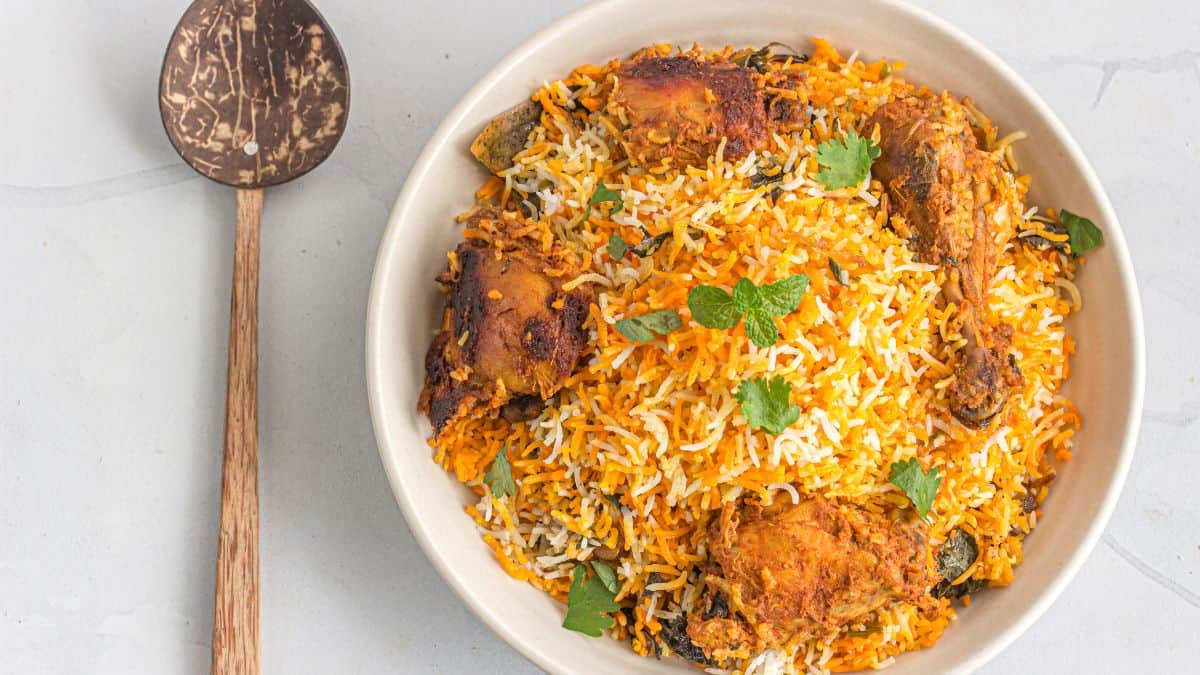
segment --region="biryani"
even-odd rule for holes
[[[582,65],[487,124],[470,150],[491,173],[475,194],[476,206],[459,217],[464,236],[438,280],[448,300],[429,351],[420,406],[431,422],[433,458],[479,497],[466,511],[505,571],[564,602],[564,628],[598,638],[605,633],[651,659],[677,657],[713,672],[827,672],[886,667],[901,653],[934,645],[955,618],[955,609],[1013,582],[1024,539],[1036,526],[1058,462],[1070,459],[1081,416],[1061,392],[1074,346],[1063,322],[1082,302],[1073,281],[1085,251],[1103,239],[1092,222],[1058,206],[1043,210],[1024,204],[1031,178],[1020,173],[1012,145],[1024,135],[1000,131],[969,99],[909,83],[897,61],[866,62],[816,38],[805,53],[780,44],[712,49],[655,45],[603,65]]]

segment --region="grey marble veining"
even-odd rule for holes
[[[207,673],[233,214],[232,194],[195,176],[178,161],[161,130],[155,100],[160,53],[184,3],[0,0],[8,30],[0,47],[0,347],[0,672],[31,673]],[[504,53],[579,1],[538,0],[505,5],[478,0],[320,1],[345,46],[356,86],[349,128],[341,147],[317,175],[268,193],[263,234],[261,336],[263,658],[266,673],[531,672],[536,670],[476,621],[434,572],[411,538],[382,475],[368,418],[363,377],[363,321],[374,253],[390,206],[422,144],[460,95]],[[1183,673],[1200,661],[1200,455],[1200,355],[1194,346],[1200,330],[1200,234],[1194,205],[1200,173],[1200,5],[1189,0],[1148,0],[1135,4],[1054,1],[966,2],[920,2],[985,43],[1024,75],[1073,131],[1110,193],[1129,239],[1145,306],[1150,365],[1144,425],[1130,480],[1104,537],[1075,581],[1042,619],[982,672]]]

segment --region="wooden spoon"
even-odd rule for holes
[[[260,226],[263,188],[287,182],[309,172],[330,155],[345,129],[349,104],[349,78],[344,56],[331,30],[312,5],[304,0],[196,0],[180,20],[166,52],[160,83],[160,106],[165,130],[176,150],[189,165],[210,179],[237,188],[237,218],[231,311],[221,509],[212,646],[213,675],[254,675],[259,672],[258,500],[257,485],[257,305]]]

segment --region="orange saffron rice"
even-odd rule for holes
[[[817,38],[809,61],[772,62],[770,68],[804,70],[812,125],[790,136],[772,135],[768,150],[731,162],[719,150],[704,168],[630,167],[618,149],[618,129],[603,109],[617,62],[579,67],[563,80],[547,83],[532,96],[545,111],[512,169],[488,180],[475,195],[479,204],[525,211],[546,249],[557,240],[583,259],[586,271],[565,286],[590,285],[596,296],[585,325],[590,340],[579,367],[544,411],[529,422],[510,423],[496,415],[459,417],[431,442],[437,461],[479,496],[467,511],[504,570],[565,602],[575,564],[603,558],[616,570],[620,587],[616,600],[633,610],[617,613],[610,634],[644,655],[658,652],[653,638],[666,622],[691,611],[702,594],[705,529],[725,503],[751,493],[770,500],[795,500],[804,492],[901,509],[908,498],[887,480],[892,463],[914,457],[944,477],[930,512],[928,547],[934,552],[957,527],[975,536],[980,556],[966,575],[996,588],[1010,584],[1022,559],[1022,540],[1036,525],[1051,479],[1053,461],[1069,459],[1080,415],[1060,393],[1073,347],[1063,322],[1080,303],[1072,281],[1077,261],[1052,247],[1038,250],[1014,236],[1001,251],[989,300],[991,313],[1014,327],[1013,349],[1025,381],[1000,417],[984,430],[967,429],[949,413],[946,394],[963,337],[953,332],[953,308],[939,303],[940,268],[917,261],[906,242],[889,229],[887,194],[878,180],[830,192],[817,183],[816,145],[862,125],[880,104],[920,89],[896,75],[902,63],[846,58]],[[803,639],[784,650],[753,648],[741,663],[725,665],[739,672],[825,672],[885,667],[900,653],[933,645],[956,616],[950,599],[940,599],[929,610],[894,602],[835,635]],[[688,291],[699,283],[729,288],[742,276],[763,284],[801,273],[812,279],[798,311],[778,320],[781,339],[770,349],[752,345],[742,328],[714,331],[696,324],[687,308]],[[750,429],[733,395],[740,382],[766,374],[787,379],[800,419],[777,436]],[[982,147],[1005,166],[1012,203],[1021,204],[1031,181],[1020,173],[1011,147],[1021,134],[1003,135],[967,101]],[[615,321],[662,309],[678,310],[683,327],[636,346],[615,331]],[[614,261],[604,250],[611,234],[636,242],[646,233],[672,235],[654,256]],[[482,479],[501,449],[506,449],[517,492],[497,498]],[[599,206],[583,221],[589,200],[601,184],[620,192],[624,207],[614,214]],[[1013,227],[1058,242],[1030,208]],[[755,188],[752,178],[766,160],[782,168],[784,180]],[[830,270],[832,257],[853,279],[843,287]],[[465,231],[468,238],[490,238],[486,225]],[[731,55],[733,47],[708,53],[694,47],[685,54]],[[651,50],[669,56],[676,48],[660,44]]]

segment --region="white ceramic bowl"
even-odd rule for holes
[[[553,673],[697,673],[682,662],[638,658],[623,642],[586,637],[560,628],[565,608],[540,591],[505,575],[463,511],[471,494],[433,462],[426,441],[430,427],[416,412],[426,350],[443,301],[432,282],[461,235],[451,218],[471,205],[473,191],[485,176],[467,151],[472,138],[489,118],[528,96],[541,82],[565,76],[575,65],[621,57],[648,43],[761,44],[776,40],[801,47],[813,34],[829,38],[845,55],[857,49],[867,61],[884,56],[906,61],[905,78],[972,97],[1003,129],[1027,131],[1031,138],[1018,146],[1022,169],[1035,177],[1030,203],[1066,207],[1091,217],[1106,233],[1106,245],[1091,252],[1080,285],[1087,306],[1068,325],[1079,345],[1067,391],[1085,415],[1075,458],[1064,465],[1045,505],[1046,517],[1026,543],[1026,556],[1011,587],[985,594],[959,617],[935,647],[900,657],[892,673],[968,672],[984,663],[1025,630],[1056,598],[1091,551],[1116,502],[1133,453],[1142,400],[1144,359],[1141,313],[1125,240],[1111,206],[1090,166],[1067,131],[1036,94],[997,58],[967,36],[928,13],[886,0],[607,0],[583,8],[548,27],[511,53],[474,86],[441,124],[415,164],[392,214],[378,254],[367,322],[367,373],[373,421],[383,465],[412,532],[442,576],[484,622],[534,663]]]

